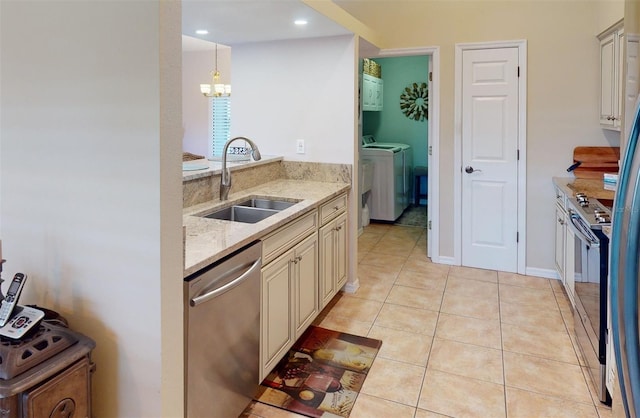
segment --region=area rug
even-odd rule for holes
[[[420,206],[410,205],[395,222],[396,225],[413,226],[422,228],[426,228],[427,224],[427,206]]]
[[[335,331],[311,325],[262,383],[254,400],[313,418],[348,417],[352,409],[369,370],[381,346],[382,341]]]

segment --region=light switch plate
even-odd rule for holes
[[[305,144],[303,139],[298,139],[296,143],[296,152],[299,154],[304,154],[305,152]]]

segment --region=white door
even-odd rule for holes
[[[466,266],[516,272],[518,267],[517,229],[518,221],[518,104],[518,47],[468,50],[463,51],[462,70],[462,248],[462,265]]]

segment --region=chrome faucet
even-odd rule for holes
[[[254,160],[261,160],[261,155],[257,146],[253,141],[248,138],[244,137],[234,137],[226,142],[223,149],[222,154],[222,171],[220,187],[220,200],[227,200],[229,191],[231,187],[231,175],[230,170],[226,168],[227,160],[227,152],[229,145],[233,142],[237,140],[243,140],[249,143],[251,147],[251,154]]]

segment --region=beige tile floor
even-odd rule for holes
[[[493,271],[434,264],[426,257],[426,234],[425,229],[384,224],[369,224],[358,240],[358,272],[360,287],[356,293],[338,295],[316,320],[316,325],[383,340],[383,345],[367,377],[350,418],[504,417],[611,417],[611,410],[597,401],[581,355],[576,350],[571,307],[558,281]],[[257,403],[251,403],[242,417],[291,418],[299,415]]]

